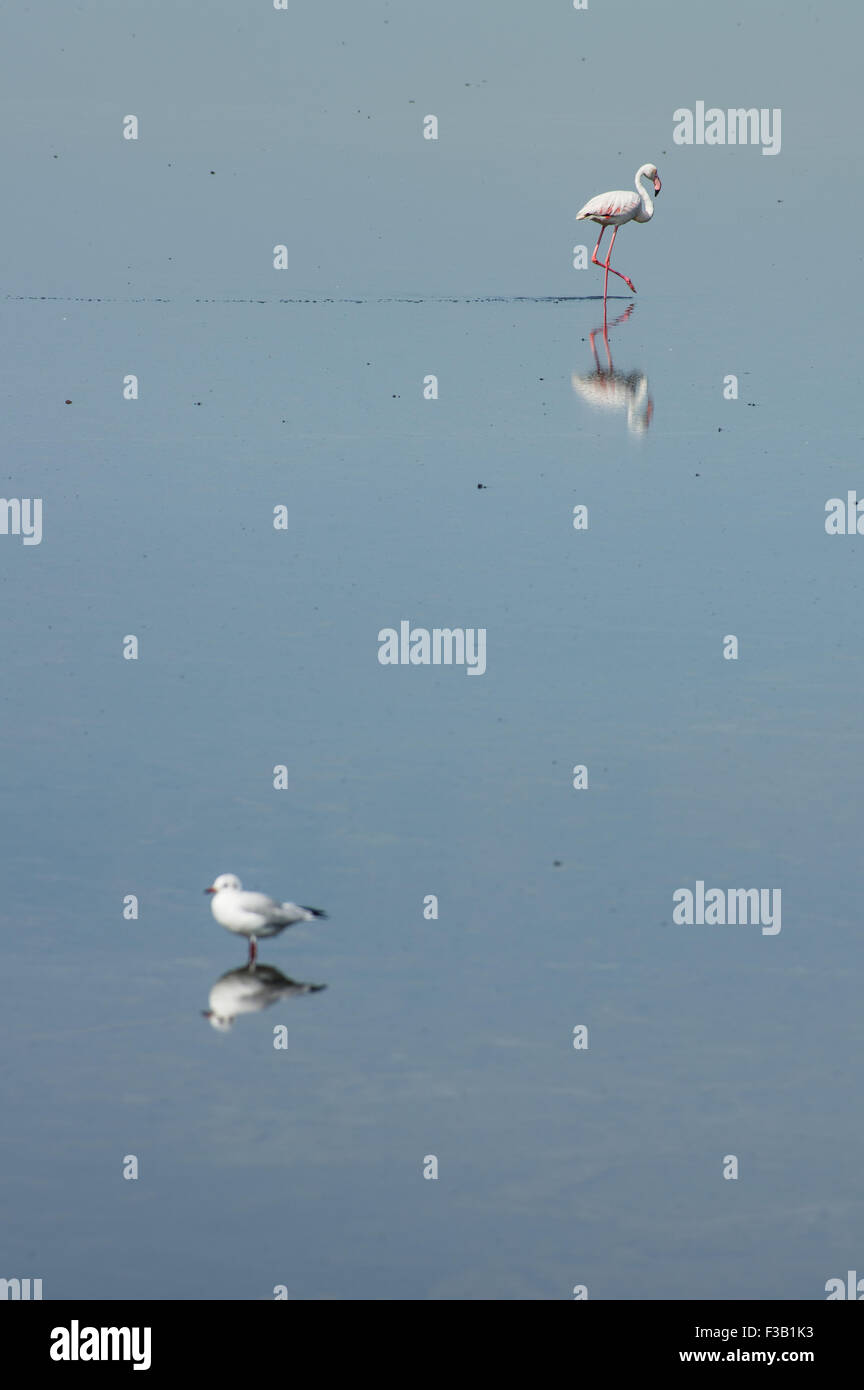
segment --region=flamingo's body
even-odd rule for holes
[[[654,409],[647,378],[643,372],[634,371],[626,374],[616,371],[612,361],[605,313],[602,327],[592,331],[589,337],[596,370],[589,374],[572,373],[571,380],[572,389],[593,406],[609,410],[626,410],[628,429],[633,435],[641,435],[649,428]],[[598,332],[602,332],[608,366],[604,370],[599,360],[595,339]],[[613,328],[629,319],[635,306],[632,300],[626,310],[608,327]]]
[[[635,178],[635,191],[617,190],[598,195],[587,202],[577,215],[576,220],[592,220],[599,224],[601,229],[592,257],[592,263],[602,266],[605,270],[604,287],[604,302],[607,297],[609,271],[621,277],[632,291],[636,292],[635,287],[628,277],[610,266],[611,254],[618,228],[629,221],[648,222],[653,217],[654,207],[650,194],[641,181],[646,178],[652,179],[655,194],[660,193],[661,183],[656,167],[652,164],[644,164],[637,172]],[[610,224],[614,229],[613,234],[605,262],[600,261],[597,255],[605,230]]]

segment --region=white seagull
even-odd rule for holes
[[[238,877],[230,873],[223,873],[204,892],[212,895],[211,908],[214,918],[227,930],[247,937],[249,941],[249,961],[254,963],[257,953],[257,937],[268,938],[299,922],[327,918],[327,912],[316,908],[300,906],[290,902],[280,902],[258,892],[244,891]]]
[[[225,973],[211,988],[209,996],[209,1009],[202,1014],[217,1031],[228,1031],[238,1015],[259,1011],[289,997],[318,992],[327,986],[297,982],[287,977],[275,967],[264,965],[249,965]]]

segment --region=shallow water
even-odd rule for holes
[[[5,103],[21,123],[9,171],[11,258],[4,289],[6,494],[44,499],[42,544],[3,535],[3,808],[8,864],[1,941],[7,985],[0,1201],[5,1277],[42,1277],[45,1297],[269,1299],[280,1284],[296,1299],[559,1299],[584,1282],[593,1298],[813,1298],[860,1261],[860,912],[856,890],[861,765],[858,538],[825,535],[825,501],[858,485],[860,351],[850,286],[824,263],[813,209],[854,165],[842,92],[854,21],[833,11],[623,6],[540,16],[514,4],[460,8],[381,5],[237,18],[233,6],[208,6],[207,67],[192,62],[198,22],[159,3],[132,20],[99,3],[56,19],[48,42],[35,15],[17,14]],[[221,871],[331,914],[260,946],[263,963],[326,989],[241,1018],[222,1036],[201,1019],[215,981],[244,963],[245,945],[214,924],[201,890]],[[610,300],[605,340],[600,271],[571,268],[571,247],[590,239],[575,210],[655,158],[664,182],[653,223],[621,230],[614,255],[640,293]],[[699,100],[783,108],[783,152],[673,145],[672,111]],[[378,631],[406,619],[416,626],[486,628],[487,671],[378,664]],[[782,928],[672,925],[673,890],[707,885],[782,888]],[[829,234],[841,263],[861,258],[850,240],[861,189],[844,186],[851,214]],[[598,101],[610,66],[622,75],[622,98],[605,117]],[[840,67],[802,77],[816,39]],[[142,114],[137,145],[117,133],[125,111]],[[427,110],[441,117],[437,146],[418,135]],[[270,268],[275,243],[290,244],[289,271]],[[139,920],[123,920],[124,895],[139,895]],[[125,374],[139,376],[139,400],[122,399]],[[589,790],[572,789],[574,765],[588,765]],[[139,1180],[123,1181],[124,1155],[139,1157]],[[139,637],[139,660],[122,660],[125,635]],[[739,661],[722,658],[727,633],[740,638]],[[738,1182],[721,1178],[727,1154],[740,1159]],[[571,1046],[576,1025],[589,1026],[588,1051]]]

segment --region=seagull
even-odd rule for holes
[[[299,906],[290,902],[280,902],[258,892],[244,891],[238,877],[230,873],[223,873],[204,892],[212,895],[211,908],[214,918],[229,931],[246,936],[249,941],[249,963],[254,962],[257,954],[257,937],[272,937],[297,922],[327,918],[327,913],[321,909]]]
[[[322,991],[327,986],[297,982],[287,977],[275,967],[262,964],[248,964],[244,967],[229,971],[215,982],[209,993],[209,1009],[202,1014],[217,1031],[228,1031],[238,1015],[259,1011],[285,998]]]

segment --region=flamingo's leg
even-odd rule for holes
[[[602,267],[603,263],[598,258],[597,254],[608,224],[601,224],[601,230],[592,255],[592,263]],[[608,282],[608,263],[607,261],[606,273],[604,281],[604,307],[606,298]]]
[[[596,371],[599,376],[602,372],[595,343],[595,335],[598,330],[595,329],[589,333],[589,339],[591,348],[595,362]]]
[[[596,336],[601,329],[592,330],[589,334],[590,345],[594,357],[597,377],[601,377],[612,374],[614,370],[612,364],[608,336],[606,314],[606,305],[604,300],[604,319],[602,327],[602,331],[606,352],[608,368],[603,370],[600,363],[595,341]]]
[[[595,260],[594,264],[600,264],[604,267],[606,274],[604,285],[604,300],[606,297],[606,287],[608,284],[608,273],[612,273],[622,278],[631,290],[636,294],[636,287],[627,276],[611,267],[610,262],[612,251],[617,234],[618,228],[616,225],[613,230],[613,234],[605,262],[600,262]],[[598,241],[598,248],[602,237],[602,231],[601,237]]]
[[[606,319],[605,310],[605,303],[604,305],[604,312],[603,335],[608,365],[608,373],[610,378],[614,377],[614,370],[611,358],[611,352],[609,343]]]
[[[597,253],[604,235],[607,228],[607,224],[601,224],[601,228],[599,236],[592,255],[592,263],[602,266],[603,263],[597,258]]]

